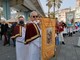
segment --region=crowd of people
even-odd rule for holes
[[[3,22],[0,22],[0,40],[1,40],[5,41],[3,42],[3,46],[7,45],[7,43],[10,47],[10,41],[11,37],[10,39],[12,31],[12,29],[14,24],[9,23],[5,21],[1,21]],[[12,40],[13,41],[13,45],[15,48],[15,40]],[[4,36],[4,39],[1,38]]]
[[[1,39],[0,40],[1,40],[5,41],[3,42],[3,46],[7,45],[7,43],[10,47],[10,42],[12,39],[14,48],[16,45],[16,60],[41,60],[41,34],[40,21],[40,17],[36,11],[33,11],[31,12],[29,18],[30,16],[30,20],[27,21],[25,25],[24,19],[25,20],[23,16],[21,16],[19,17],[17,22],[12,23],[8,23],[4,21],[0,22],[0,37]],[[62,21],[60,23],[56,18],[56,37],[58,37],[60,42],[65,45],[64,38],[67,36],[65,35],[72,36],[75,32],[79,31],[80,33],[80,22],[75,22],[75,24],[74,25],[69,27],[70,26],[66,26],[68,25]],[[4,40],[2,37],[2,36],[4,36]]]
[[[16,46],[16,60],[41,60],[41,54],[40,56],[41,48],[41,31],[39,23],[40,25],[40,17],[36,11],[33,11],[31,12],[29,18],[30,16],[30,20],[27,21],[25,25],[24,19],[25,20],[23,16],[21,16],[19,17],[17,22],[11,23],[7,23],[4,21],[0,23],[0,31],[1,39],[0,40],[3,40],[5,42],[3,44],[4,46],[8,44],[10,47],[10,41],[13,40],[13,46]],[[4,39],[2,39],[2,36],[4,36]]]
[[[56,24],[56,38],[58,38],[59,42],[58,44],[62,43],[64,46],[65,44],[64,38],[67,36],[72,37],[74,33],[75,35],[76,32],[80,32],[80,22],[75,22],[70,26],[69,26],[65,23],[63,21],[59,22],[57,19]]]

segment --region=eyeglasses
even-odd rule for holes
[[[32,16],[33,18],[37,18],[39,16]]]

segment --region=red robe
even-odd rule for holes
[[[56,25],[56,32],[60,33],[60,32],[64,31],[64,27],[63,24],[60,23]]]
[[[30,23],[26,25],[27,30],[26,28],[25,40],[25,44],[29,43],[39,37],[40,37],[40,32],[36,24],[32,23]]]
[[[18,25],[16,26],[15,26],[12,32],[12,37],[11,38],[13,39],[17,37],[21,37],[22,33],[21,34],[22,30],[22,26]]]
[[[26,23],[26,30],[25,35],[25,39],[24,43],[27,44],[39,37],[40,37],[40,33],[38,28],[36,24],[32,23],[28,23],[27,25]],[[18,25],[15,27],[14,28],[12,33],[12,37],[10,38],[14,38],[19,37],[22,35],[22,26]]]

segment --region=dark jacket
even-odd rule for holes
[[[8,24],[2,24],[1,27],[1,32],[2,34],[6,33],[8,28]]]

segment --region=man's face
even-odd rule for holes
[[[25,18],[21,17],[19,19],[19,24],[23,25],[24,23],[24,19]]]
[[[24,21],[24,18],[22,16],[20,19],[19,17],[19,21]]]
[[[31,17],[31,20],[34,21],[38,19],[38,14],[37,13],[33,13]]]

